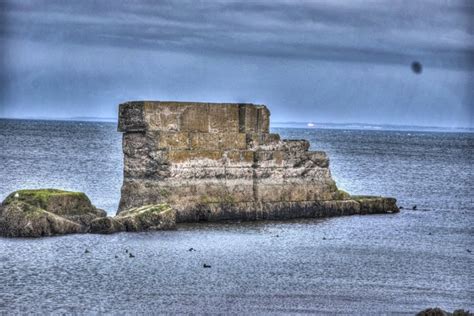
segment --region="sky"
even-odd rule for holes
[[[271,121],[390,124],[451,127],[474,127],[474,0],[382,0],[378,1],[346,0],[305,1],[296,0],[240,1],[236,0],[126,1],[0,0],[0,117],[15,118],[60,118],[83,117],[116,118],[118,104],[130,100],[165,100],[219,102],[247,102],[267,105],[272,112]],[[422,72],[417,74],[410,69],[413,61],[422,63]]]

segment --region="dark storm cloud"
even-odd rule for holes
[[[139,49],[177,51],[198,54],[223,54],[281,58],[334,60],[338,61],[405,64],[415,59],[423,58],[424,62],[437,67],[473,67],[474,37],[469,24],[474,17],[474,2],[412,1],[384,1],[380,2],[356,1],[142,1],[21,1],[8,3],[3,10],[8,22],[1,25],[1,33],[4,38],[21,38],[54,43],[67,42],[85,45],[100,45]]]

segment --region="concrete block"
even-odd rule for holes
[[[307,152],[306,155],[308,159],[309,160],[315,164],[313,165],[323,168],[328,168],[329,166],[329,159],[326,153],[321,151],[310,151],[312,152]]]
[[[189,133],[185,132],[175,132],[154,131],[146,133],[150,139],[149,143],[153,144],[153,148],[156,150],[166,149],[170,150],[183,149],[189,149],[190,146]]]
[[[257,108],[253,106],[246,104],[242,104],[244,105],[239,105],[239,131],[242,133],[258,133],[258,129]]]
[[[283,140],[282,142],[285,149],[287,151],[291,153],[299,153],[303,152],[308,151],[308,150],[310,146],[309,141],[305,140]]]
[[[137,157],[147,155],[149,151],[149,149],[147,141],[146,134],[142,132],[129,132],[122,135],[122,149],[125,156],[132,157]]]
[[[245,150],[234,150],[232,151],[228,151],[225,153],[226,157],[225,162],[226,166],[234,167],[243,166],[252,166],[254,162],[254,153],[253,151]]]
[[[130,132],[145,131],[146,125],[144,117],[144,113],[143,102],[128,102],[119,105],[118,131],[123,132]]]
[[[218,104],[214,104],[210,103],[209,106],[209,132],[214,133],[239,133],[239,106],[236,104],[226,104],[222,106]]]
[[[190,138],[190,148],[194,150],[216,150],[221,149],[220,142],[220,138],[221,134],[214,133],[210,133],[192,132],[189,134]]]
[[[243,150],[247,148],[246,135],[245,133],[220,133],[219,136],[219,148],[225,150]]]
[[[204,167],[211,166],[220,165],[224,163],[224,152],[219,150],[173,150],[168,153],[170,163],[187,163],[197,167]]]
[[[183,113],[187,106],[183,104],[172,103],[156,102],[145,102],[144,106],[145,110],[144,114],[147,128],[148,131],[180,132],[181,117]]]
[[[197,105],[193,105],[187,106],[183,113],[181,117],[180,128],[181,131],[198,132],[209,132],[209,106],[206,104],[199,104]]]
[[[280,135],[278,134],[266,133],[246,133],[247,148],[257,148],[263,146],[270,146],[275,145],[280,142]]]

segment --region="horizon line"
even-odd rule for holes
[[[285,128],[296,128],[315,129],[327,127],[349,127],[352,125],[353,128],[348,128],[346,129],[369,130],[397,130],[397,128],[403,128],[399,130],[407,131],[410,128],[414,128],[426,130],[430,129],[447,131],[452,130],[461,130],[470,132],[474,132],[474,127],[461,126],[455,127],[428,125],[395,124],[391,123],[375,123],[353,122],[340,123],[330,122],[322,122],[308,121],[304,122],[298,121],[270,121],[271,124],[276,125],[298,125],[296,126],[288,126]],[[86,122],[95,122],[114,123],[118,122],[118,119],[114,117],[89,117],[85,116],[69,117],[0,117],[0,120],[12,120],[53,121]],[[316,126],[308,126],[309,122]],[[369,127],[381,127],[378,129]],[[272,126],[278,128],[283,126]],[[383,127],[388,127],[388,129],[384,129]],[[364,128],[365,125],[369,128]]]

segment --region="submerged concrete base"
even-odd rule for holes
[[[184,205],[174,209],[167,204],[147,205],[127,210],[113,217],[107,217],[105,212],[94,207],[86,195],[80,192],[71,192],[53,189],[25,190],[13,192],[0,205],[0,236],[9,237],[38,237],[82,233],[109,234],[119,232],[134,232],[164,230],[174,230],[177,223],[187,223],[208,221],[212,222],[233,220],[244,221],[269,220],[281,220],[301,218],[319,218],[345,215],[391,213],[399,211],[395,199],[378,197],[357,197],[328,201],[268,202],[248,202],[232,203],[210,202],[198,204],[191,207]]]
[[[214,222],[228,220],[254,221],[259,220],[281,220],[301,218],[321,218],[337,216],[378,214],[393,213],[400,212],[396,204],[396,199],[392,198],[374,197],[366,197],[362,199],[353,199],[333,201],[310,201],[288,202],[265,202],[231,203],[227,204],[217,203],[210,203],[202,204],[190,209],[176,209],[177,213],[176,222],[190,223],[194,222],[209,221]]]

